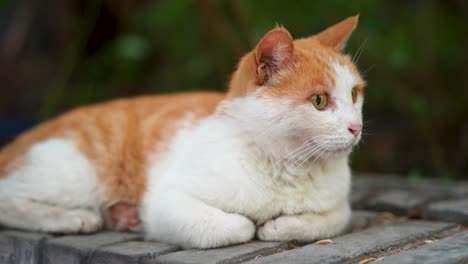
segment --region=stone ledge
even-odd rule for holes
[[[436,181],[412,181],[392,176],[355,177],[351,199],[355,208],[365,208],[366,211],[354,210],[351,223],[344,235],[332,239],[333,244],[307,244],[301,245],[285,242],[267,242],[253,241],[245,244],[210,250],[183,250],[177,246],[156,242],[142,241],[141,236],[134,233],[104,232],[88,235],[58,236],[10,230],[0,231],[0,263],[36,263],[49,264],[58,263],[83,264],[87,263],[118,264],[131,263],[138,264],[161,263],[234,263],[246,262],[251,263],[355,263],[383,258],[381,263],[413,263],[425,259],[424,263],[468,263],[468,242],[467,227],[457,225],[468,223],[468,184],[464,182],[453,185]]]
[[[468,198],[464,198],[466,199],[462,199],[443,201],[435,202],[428,205],[423,209],[423,216],[428,219],[432,219],[446,221],[454,222],[468,226]]]
[[[257,260],[251,263],[342,263],[348,260],[357,258],[393,247],[406,244],[417,239],[429,237],[432,235],[443,231],[454,226],[453,224],[428,222],[424,221],[406,221],[404,222],[397,222],[380,226],[376,226],[360,232],[353,233],[334,239],[334,243],[326,244],[325,245],[317,244],[308,245],[296,250],[292,250]]]

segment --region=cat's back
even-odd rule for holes
[[[25,155],[33,145],[53,139],[64,139],[73,143],[81,153],[85,155],[95,166],[98,178],[106,185],[111,185],[109,189],[109,195],[115,199],[139,200],[139,193],[144,188],[146,164],[148,157],[157,149],[164,149],[169,143],[183,120],[187,118],[198,119],[205,117],[213,113],[219,103],[224,97],[222,93],[206,92],[194,92],[155,96],[144,96],[127,99],[122,99],[94,105],[77,108],[42,124],[22,134],[0,151],[0,177],[4,176],[27,163]]]

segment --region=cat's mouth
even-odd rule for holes
[[[350,146],[343,148],[339,148],[341,149],[336,150],[336,152],[341,154],[342,153],[344,154],[352,151],[353,145],[350,145]]]
[[[335,149],[332,149],[328,151],[330,154],[335,155],[342,156],[350,154],[354,146],[354,144],[353,144],[348,145],[348,146]]]

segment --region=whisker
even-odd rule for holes
[[[319,153],[322,148],[323,150],[324,145],[329,143],[331,141],[324,141],[326,142],[318,143],[315,148],[312,149],[295,162],[292,164],[290,165],[294,165],[294,170],[299,167],[307,161],[311,157],[317,153]],[[298,163],[299,161],[299,165]]]
[[[317,137],[314,137],[309,140],[301,147],[301,151],[297,152],[293,155],[288,157],[287,161],[290,161],[296,159],[297,157],[305,152],[309,151],[311,146],[313,147],[311,148],[316,147],[313,145],[318,145],[319,143],[313,140],[322,139],[324,138],[320,136],[315,136]]]
[[[286,155],[283,157],[286,158],[290,157],[294,153],[304,148],[305,147],[306,147],[311,144],[313,140],[317,138],[318,137],[314,137],[310,139],[305,141],[304,143],[297,148]]]
[[[355,61],[353,57],[353,63],[357,64],[366,46],[367,42],[367,37],[361,45],[362,48],[358,49],[357,53],[355,54],[356,56]]]
[[[374,66],[376,65],[373,65],[371,66],[361,73],[363,77],[364,75],[364,78],[367,74],[369,72],[376,67]]]
[[[305,156],[304,157],[300,163],[296,165],[294,169],[301,167],[308,159],[317,153],[319,153],[322,149],[322,147],[317,147],[316,149],[310,152]]]

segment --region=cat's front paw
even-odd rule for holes
[[[231,216],[233,220],[230,225],[229,228],[232,233],[236,235],[235,239],[234,237],[236,243],[243,243],[248,241],[252,239],[255,235],[256,228],[253,222],[247,218],[241,215],[233,214]]]
[[[297,231],[295,230],[299,223],[295,218],[291,217],[287,217],[283,216],[275,219],[269,220],[262,226],[258,228],[257,235],[260,240],[269,241],[281,241],[290,240],[294,239],[294,233]]]

